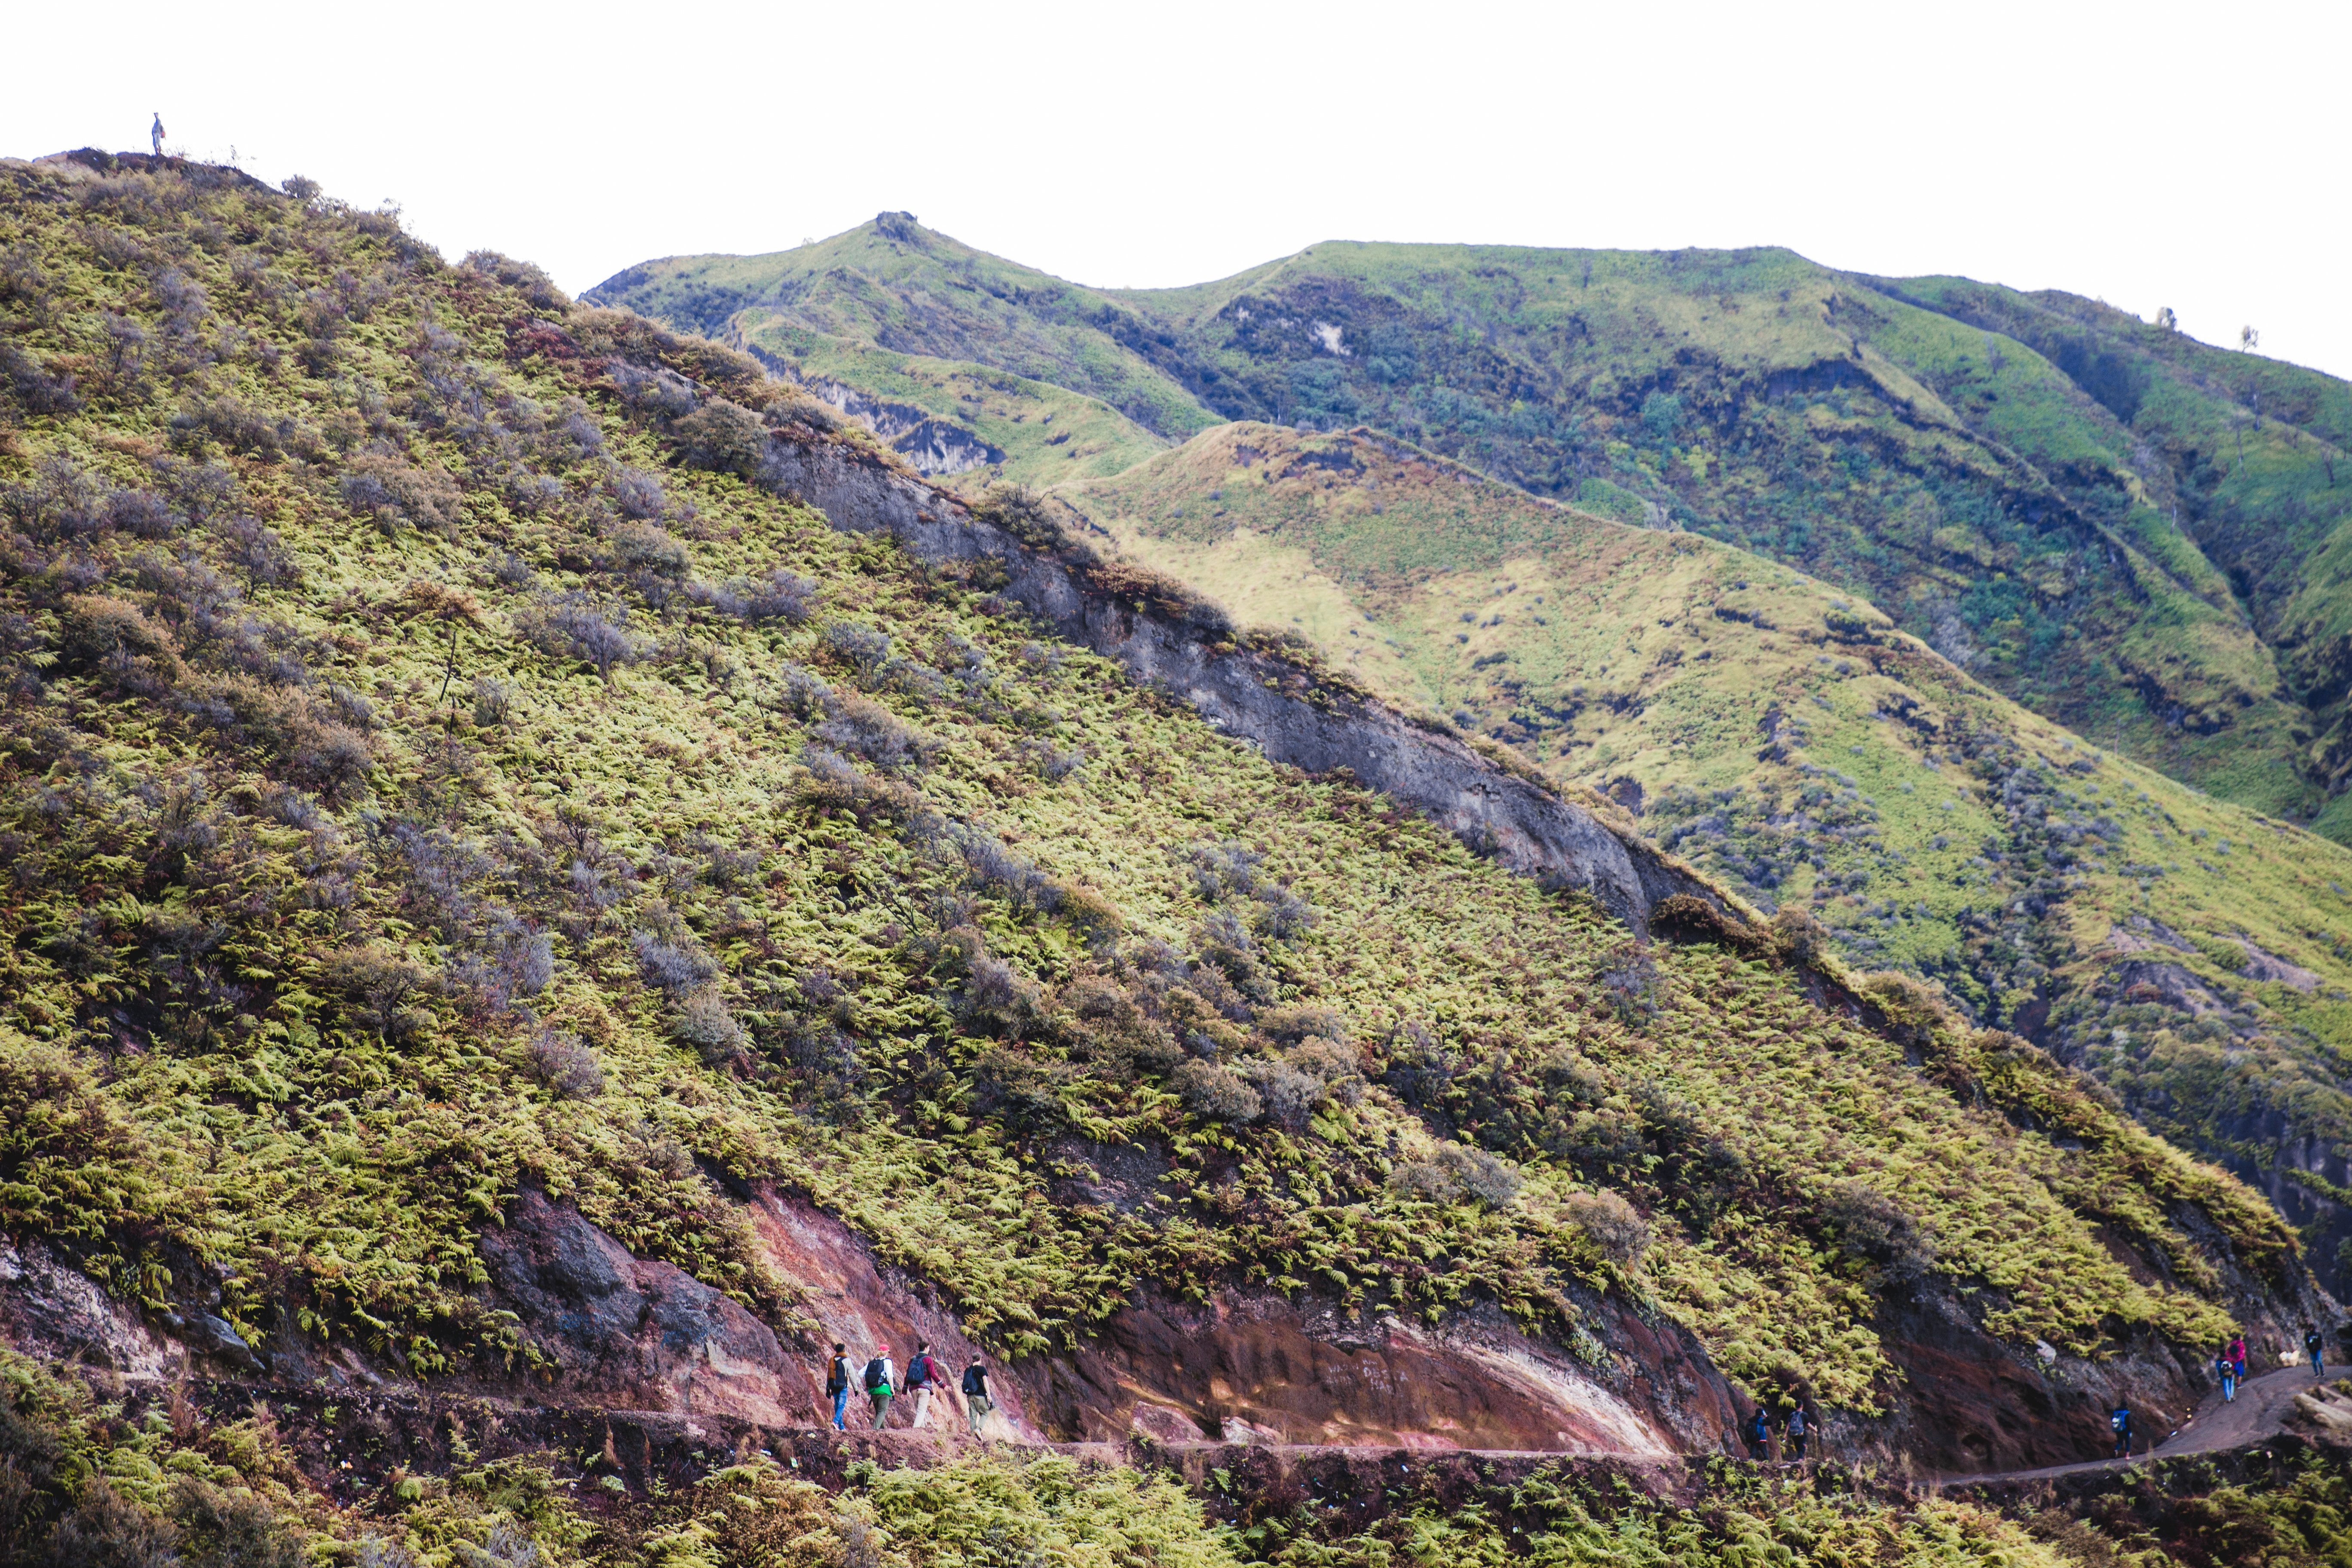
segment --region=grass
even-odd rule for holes
[[[1644,831],[1764,905],[1808,909],[1851,962],[1936,978],[1982,1020],[2041,1031],[2168,1135],[2248,1170],[2267,1170],[2277,1156],[2248,1123],[2276,1117],[2337,1149],[2352,1140],[2352,1108],[2336,1084],[2335,1057],[2352,1023],[2351,856],[2330,842],[2211,798],[2096,748],[1987,689],[1859,604],[1785,567],[1697,537],[1625,526],[1542,503],[1431,457],[1359,432],[1316,436],[1240,423],[1210,432],[1125,474],[1066,491],[1134,555],[1215,592],[1245,618],[1299,632],[1369,685],[1509,742],[1555,778],[1637,805]],[[2149,952],[2210,988],[2201,1014],[2131,994],[2115,963]],[[2309,973],[2310,985],[2248,979],[2241,939]]]
[[[1221,417],[1336,430],[1362,423],[1537,493],[1630,521],[1666,521],[1772,557],[1869,599],[2027,708],[2210,793],[2333,833],[2352,757],[2341,710],[2352,680],[2352,593],[2337,535],[2352,504],[2352,392],[2327,377],[2212,349],[2084,300],[2020,294],[1951,279],[1873,279],[1836,273],[1782,249],[1653,253],[1328,242],[1213,283],[1167,290],[1095,291],[1045,279],[895,218],[790,253],[648,263],[600,293],[695,328],[715,328],[751,306],[796,328],[1007,371],[1094,395],[1170,440]]]

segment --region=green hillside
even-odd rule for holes
[[[1555,506],[1366,430],[1312,436],[1254,423],[1218,427],[1120,476],[1063,491],[1134,557],[1197,583],[1244,619],[1298,631],[1360,680],[1509,744],[1556,778],[1616,797],[1652,838],[1714,873],[1761,907],[1808,910],[1852,962],[1934,977],[1982,1020],[2034,1035],[2110,1085],[2148,1123],[2265,1183],[2332,1256],[2352,1229],[2336,1204],[2352,1117],[2337,1063],[2352,1039],[2352,852],[2097,750],[1971,679],[1867,605],[1785,567],[1702,538],[1630,526]]]
[[[1905,285],[1842,275],[1783,250],[1652,253],[1326,243],[1217,283],[1171,290],[1088,291],[977,256],[892,214],[877,225],[785,256],[651,264],[614,279],[593,296],[700,328],[755,304],[812,329],[997,366],[1098,395],[1171,439],[1198,429],[1066,365],[1081,338],[1198,411],[1323,429],[1368,424],[1528,489],[1620,519],[1701,531],[1773,557],[1868,598],[1990,685],[2083,735],[2216,795],[2329,832],[2345,760],[2346,605],[2330,544],[2352,501],[2352,468],[2336,488],[2344,384],[2125,324],[2105,308],[1934,280]],[[875,258],[828,272],[796,257]]]
[[[752,353],[774,374],[805,384],[875,431],[934,481],[974,496],[999,481],[1042,487],[1115,474],[1166,447],[1168,444],[1100,401],[1061,386],[971,363],[899,353],[792,326],[785,319],[755,309],[740,313],[726,331],[730,342]],[[859,394],[880,403],[869,408]]]
[[[722,338],[738,311],[759,307],[760,320],[906,354],[976,363],[1079,392],[1109,405],[1159,437],[1179,440],[1220,419],[1157,366],[1169,349],[1108,296],[982,252],[918,225],[908,214],[882,214],[872,224],[788,252],[759,257],[709,256],[663,258],[633,267],[589,291],[593,303],[624,307],[688,330]]]
[[[1024,550],[1054,555],[1107,608],[1223,635],[1170,588],[1000,508],[1002,556],[919,558],[890,531],[836,527],[781,477],[795,463],[902,479],[897,460],[735,352],[563,300],[535,269],[488,253],[451,267],[386,216],[163,159],[0,165],[4,706],[0,706],[0,1227],[91,1279],[139,1321],[284,1368],[557,1405],[557,1324],[498,1304],[484,1251],[530,1194],[574,1206],[636,1258],[667,1263],[808,1353],[808,1299],[752,1224],[750,1193],[789,1192],[833,1216],[1015,1368],[1082,1343],[1139,1291],[1294,1302],[1442,1326],[1507,1321],[1617,1376],[1680,1331],[1759,1398],[1812,1400],[1879,1442],[1949,1442],[1935,1368],[1957,1343],[2027,1369],[2066,1410],[2137,1382],[2174,1398],[2192,1361],[2235,1323],[2285,1324],[2312,1305],[2295,1237],[2253,1192],[2143,1131],[2031,1045],[1947,1016],[1911,982],[1848,973],[1792,918],[1768,931],[1709,916],[1689,941],[1643,943],[1584,897],[1517,877],[1348,776],[1286,769],[1109,660],[1055,640],[1005,595]],[[353,1492],[296,1402],[252,1381],[229,1418],[182,1400],[136,1415],[106,1380],[7,1362],[10,1528],[6,1549],[37,1561],[83,1539],[278,1542],[381,1564],[372,1535],[429,1561],[710,1561],[746,1517],[730,1492],[788,1485],[773,1464],[657,1495],[666,1533],[645,1534],[581,1453],[477,1467],[495,1422],[438,1436],[441,1468]],[[1158,1561],[1215,1561],[1199,1523],[1157,1484],[982,1469],[970,1484],[1041,1530],[1178,1531]],[[1225,639],[1201,657],[1260,660],[1268,687],[1322,693],[1302,653]],[[1978,1516],[1908,1502],[1927,1562]],[[1147,1198],[1105,1202],[1091,1161],[1147,1162]],[[1925,678],[1879,667],[1832,703],[1848,723],[1874,681]],[[1234,1532],[1213,1547],[1265,1560],[1285,1538]],[[2067,786],[2116,795],[2140,775],[2108,767]],[[920,1538],[919,1498],[888,1528]]]

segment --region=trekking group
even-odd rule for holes
[[[835,1342],[824,1391],[833,1402],[832,1426],[845,1432],[848,1404],[854,1386],[864,1393],[872,1405],[871,1429],[884,1429],[892,1400],[902,1391],[914,1398],[908,1429],[925,1427],[934,1395],[947,1404],[946,1375],[930,1355],[928,1342],[919,1341],[901,1376],[887,1343],[878,1345],[861,1371],[853,1377],[852,1363],[845,1343]],[[981,1437],[983,1418],[995,1407],[984,1366],[975,1356],[961,1376],[960,1388],[972,1436]]]
[[[1790,1410],[1780,1424],[1781,1458],[1786,1462],[1801,1462],[1805,1458],[1811,1418],[1801,1404]],[[1743,1433],[1750,1458],[1760,1463],[1771,1459],[1771,1444],[1775,1427],[1768,1410],[1759,1405],[1743,1425]]]

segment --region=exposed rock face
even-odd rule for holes
[[[1079,552],[1031,547],[965,512],[961,505],[838,445],[772,439],[761,472],[763,483],[816,507],[844,531],[889,532],[920,558],[933,562],[989,560],[1003,564],[1008,579],[1003,594],[1054,626],[1061,636],[1121,661],[1136,679],[1178,693],[1214,726],[1250,742],[1273,760],[1318,774],[1349,768],[1361,782],[1415,807],[1513,870],[1589,889],[1604,907],[1639,931],[1646,929],[1651,908],[1665,898],[1683,894],[1720,908],[1721,892],[1633,834],[1619,832],[1601,817],[1530,778],[1506,771],[1455,736],[1419,727],[1381,703],[1315,685],[1294,667],[1146,613],[1086,577]]]
[[[1163,1443],[1220,1440],[1442,1449],[1472,1448],[1609,1453],[1653,1457],[1717,1449],[1738,1419],[1733,1397],[1705,1354],[1672,1325],[1652,1327],[1610,1302],[1582,1302],[1612,1351],[1592,1365],[1493,1316],[1467,1315],[1438,1333],[1392,1317],[1349,1319],[1262,1292],[1228,1291],[1197,1308],[1150,1296],[1116,1314],[1078,1349],[1021,1371],[1048,1435],[1058,1440],[1112,1441],[1139,1431]]]
[[[521,1317],[536,1345],[555,1363],[554,1388],[624,1408],[713,1414],[779,1426],[806,1419],[805,1401],[775,1335],[735,1301],[667,1263],[640,1259],[571,1208],[528,1189],[517,1199],[504,1228],[485,1231],[479,1245],[498,1297]]]
[[[866,1243],[841,1221],[795,1199],[762,1194],[751,1212],[772,1264],[808,1293],[803,1310],[817,1323],[817,1333],[796,1363],[797,1395],[809,1421],[830,1421],[830,1404],[822,1392],[832,1343],[845,1344],[856,1366],[861,1366],[877,1345],[888,1344],[902,1369],[919,1344],[925,1343],[953,1389],[971,1360],[982,1359],[998,1408],[983,1422],[983,1436],[1036,1441],[1043,1436],[1029,1417],[1022,1384],[965,1336],[956,1317],[922,1297],[904,1275],[877,1262]],[[934,1400],[928,1428],[948,1434],[965,1431],[961,1399]],[[854,1394],[847,1419],[853,1431],[870,1425],[869,1406]],[[912,1403],[895,1401],[890,1419],[898,1426],[911,1420]]]
[[[59,1262],[40,1241],[27,1240],[16,1245],[0,1241],[0,1333],[18,1352],[55,1363],[99,1368],[131,1380],[151,1383],[185,1369],[188,1354],[142,1324],[133,1310],[110,1300],[88,1277]]]

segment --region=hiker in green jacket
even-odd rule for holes
[[[887,1409],[895,1390],[896,1374],[887,1344],[877,1346],[876,1354],[867,1363],[863,1375],[863,1386],[873,1403],[873,1430],[881,1430],[885,1427]]]

